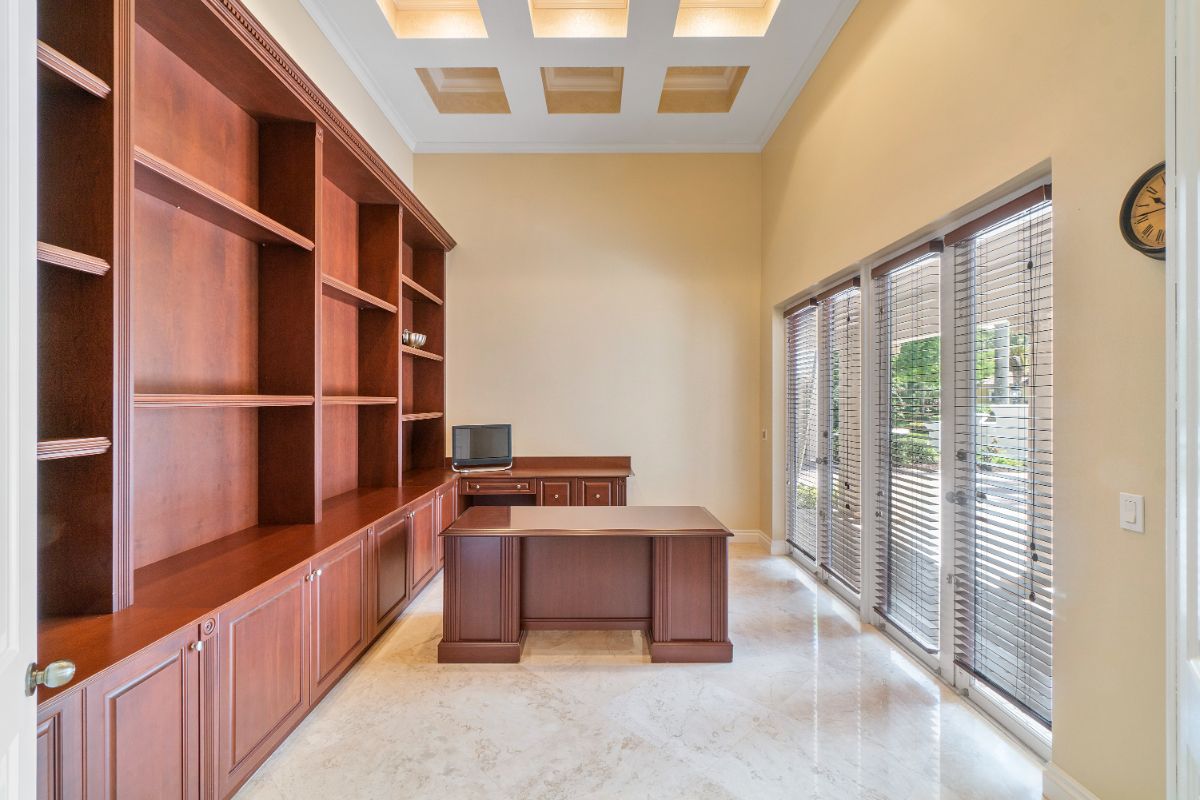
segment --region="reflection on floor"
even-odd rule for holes
[[[238,798],[470,798],[768,798],[1039,799],[1040,764],[874,630],[861,627],[845,606],[815,584],[786,557],[768,557],[757,546],[737,544],[731,562],[730,628],[735,661],[728,665],[650,665],[639,633],[530,633],[522,665],[437,665],[436,647],[440,634],[441,581],[431,586],[246,785]]]

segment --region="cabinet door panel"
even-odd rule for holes
[[[197,639],[190,629],[147,648],[108,670],[85,689],[87,797],[120,800],[200,797],[200,705],[199,656],[188,648]]]
[[[609,506],[614,504],[615,491],[613,481],[607,480],[591,480],[585,479],[580,481],[582,500],[582,505],[589,506]]]
[[[219,614],[220,678],[219,690],[220,794],[226,796],[249,776],[308,710],[308,602],[305,577],[309,571],[307,565],[263,586]]]
[[[358,535],[315,561],[311,593],[312,648],[313,662],[311,675],[313,683],[310,696],[313,703],[338,680],[366,644],[366,554],[365,535]]]
[[[76,691],[57,697],[45,706],[39,708],[36,735],[37,771],[37,800],[81,800],[83,793],[84,756],[83,751],[83,691]]]
[[[406,514],[392,524],[382,523],[371,535],[372,581],[374,585],[374,597],[375,633],[386,626],[400,611],[408,597],[408,561],[409,541],[408,518]]]
[[[413,571],[413,589],[414,593],[424,586],[436,571],[436,550],[434,516],[434,504],[432,498],[414,506],[410,522],[411,544]]]
[[[545,506],[568,506],[572,504],[572,480],[544,480],[540,482],[539,499],[539,504]]]

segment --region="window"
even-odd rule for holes
[[[787,484],[788,498],[786,520],[788,543],[812,560],[816,558],[818,523],[818,466],[819,450],[817,396],[818,364],[817,333],[818,311],[814,304],[793,310],[786,316],[787,402]]]
[[[938,653],[940,640],[941,544],[940,434],[941,428],[941,344],[940,303],[941,245],[940,240],[894,260],[874,270],[875,324],[878,362],[875,473],[877,572],[877,612],[927,653]]]
[[[822,435],[824,442],[821,464],[822,509],[819,552],[821,568],[856,594],[861,590],[861,506],[860,483],[861,441],[860,402],[861,389],[860,310],[860,292],[856,285],[821,301],[823,328],[822,368],[823,412]]]
[[[954,247],[955,292],[954,527],[955,549],[955,663],[976,679],[1049,729],[1051,723],[1052,543],[1052,219],[1049,187],[1044,187],[945,237]]]

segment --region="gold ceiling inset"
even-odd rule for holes
[[[438,111],[445,114],[509,114],[510,110],[498,69],[494,67],[447,67],[443,68],[417,68],[418,75]]]
[[[376,0],[397,38],[487,38],[487,32],[476,0]]]
[[[619,113],[621,108],[621,95],[623,79],[623,67],[542,67],[541,74],[547,109],[550,114],[594,114]]]
[[[628,9],[628,0],[528,0],[534,36],[548,38],[618,38],[626,36]]]
[[[680,0],[674,36],[679,37],[764,37],[779,4],[779,0]]]
[[[658,113],[726,113],[730,111],[748,71],[749,66],[674,66],[668,68],[664,82],[658,109]]]

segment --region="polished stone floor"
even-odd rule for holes
[[[337,800],[348,798],[696,798],[787,798],[923,800],[968,798],[1018,800],[1040,798],[1040,764],[874,630],[864,627],[826,590],[817,586],[786,557],[768,557],[757,545],[732,546],[730,634],[736,650],[730,665],[650,665],[639,633],[531,633],[521,665],[437,665],[442,585],[435,582],[313,712],[248,783],[238,797]]]

